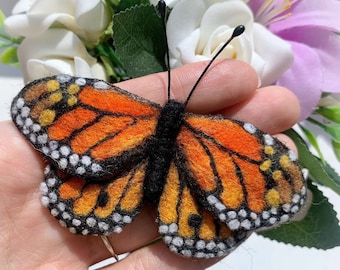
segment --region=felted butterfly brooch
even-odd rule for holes
[[[126,224],[130,224],[140,211],[144,201],[155,203],[158,207],[158,219],[159,232],[170,250],[187,257],[208,258],[226,255],[246,239],[252,231],[286,222],[300,210],[306,199],[306,184],[294,153],[272,136],[261,131],[251,124],[217,115],[200,115],[184,112],[190,96],[185,104],[169,99],[163,107],[119,88],[104,81],[65,75],[58,75],[37,80],[27,84],[13,101],[11,111],[14,123],[27,139],[50,163],[45,170],[45,181],[41,184],[42,202],[59,222],[73,233],[85,235],[107,235],[121,232]],[[240,27],[234,31],[233,39],[243,31]]]

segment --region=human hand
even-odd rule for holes
[[[109,254],[100,237],[72,235],[67,229],[61,227],[58,223],[40,203],[39,185],[43,178],[43,171],[44,163],[41,156],[25,141],[23,137],[10,122],[2,122],[0,126],[0,243],[2,251],[0,255],[0,264],[6,269],[86,269],[90,265],[108,257]],[[255,72],[246,64],[234,61],[221,61],[214,64],[199,85],[188,105],[188,110],[198,113],[212,113],[216,112],[252,123],[267,133],[276,134],[290,127],[297,121],[299,114],[299,105],[297,100],[291,92],[281,87],[273,86],[257,89],[258,82]],[[147,205],[133,222],[125,227],[122,233],[110,236],[110,241],[116,253],[119,254],[136,250],[125,259],[109,267],[108,269],[204,269],[218,261],[216,260],[194,260],[181,257],[169,251],[162,242],[140,248],[159,236],[156,220],[156,206]],[[165,73],[148,76],[117,84],[122,88],[155,102],[162,104],[166,101],[167,77]],[[184,66],[172,71],[172,97],[183,102],[206,64],[207,63],[197,63]],[[280,139],[289,147],[295,149],[289,138],[280,135]]]

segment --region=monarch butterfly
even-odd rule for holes
[[[170,250],[187,257],[208,258],[226,255],[239,245],[252,231],[286,222],[303,206],[306,195],[306,185],[294,153],[272,136],[261,131],[251,124],[217,115],[199,115],[185,112],[186,105],[170,99],[163,107],[101,80],[60,75],[37,80],[27,84],[13,101],[11,111],[14,123],[36,149],[42,153],[50,163],[45,170],[45,179],[41,186],[42,202],[60,223],[74,233],[85,235],[107,235],[121,232],[125,225],[131,223],[140,210],[144,201],[158,203],[158,219],[159,231]]]

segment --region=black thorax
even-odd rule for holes
[[[172,158],[174,157],[175,143],[176,139],[182,124],[185,105],[173,100],[169,100],[165,105],[161,111],[158,121],[155,134],[149,148],[149,162],[147,167],[144,188],[144,192],[145,198],[149,201],[154,202],[158,201],[163,189],[165,180],[167,176]]]

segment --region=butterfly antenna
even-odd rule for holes
[[[163,31],[164,35],[165,46],[166,54],[166,62],[167,70],[168,80],[167,97],[169,101],[170,99],[170,85],[171,79],[170,62],[169,49],[167,36],[166,23],[166,18],[167,8],[166,3],[162,0],[160,0],[157,5],[157,8],[159,13],[162,20]]]
[[[234,38],[240,35],[245,31],[245,27],[242,25],[238,25],[234,30],[231,36],[225,43],[218,51],[210,61],[201,74],[197,80],[184,103],[185,107],[187,105],[193,93],[197,87],[199,83],[202,79],[212,64],[221,53],[230,43]]]

